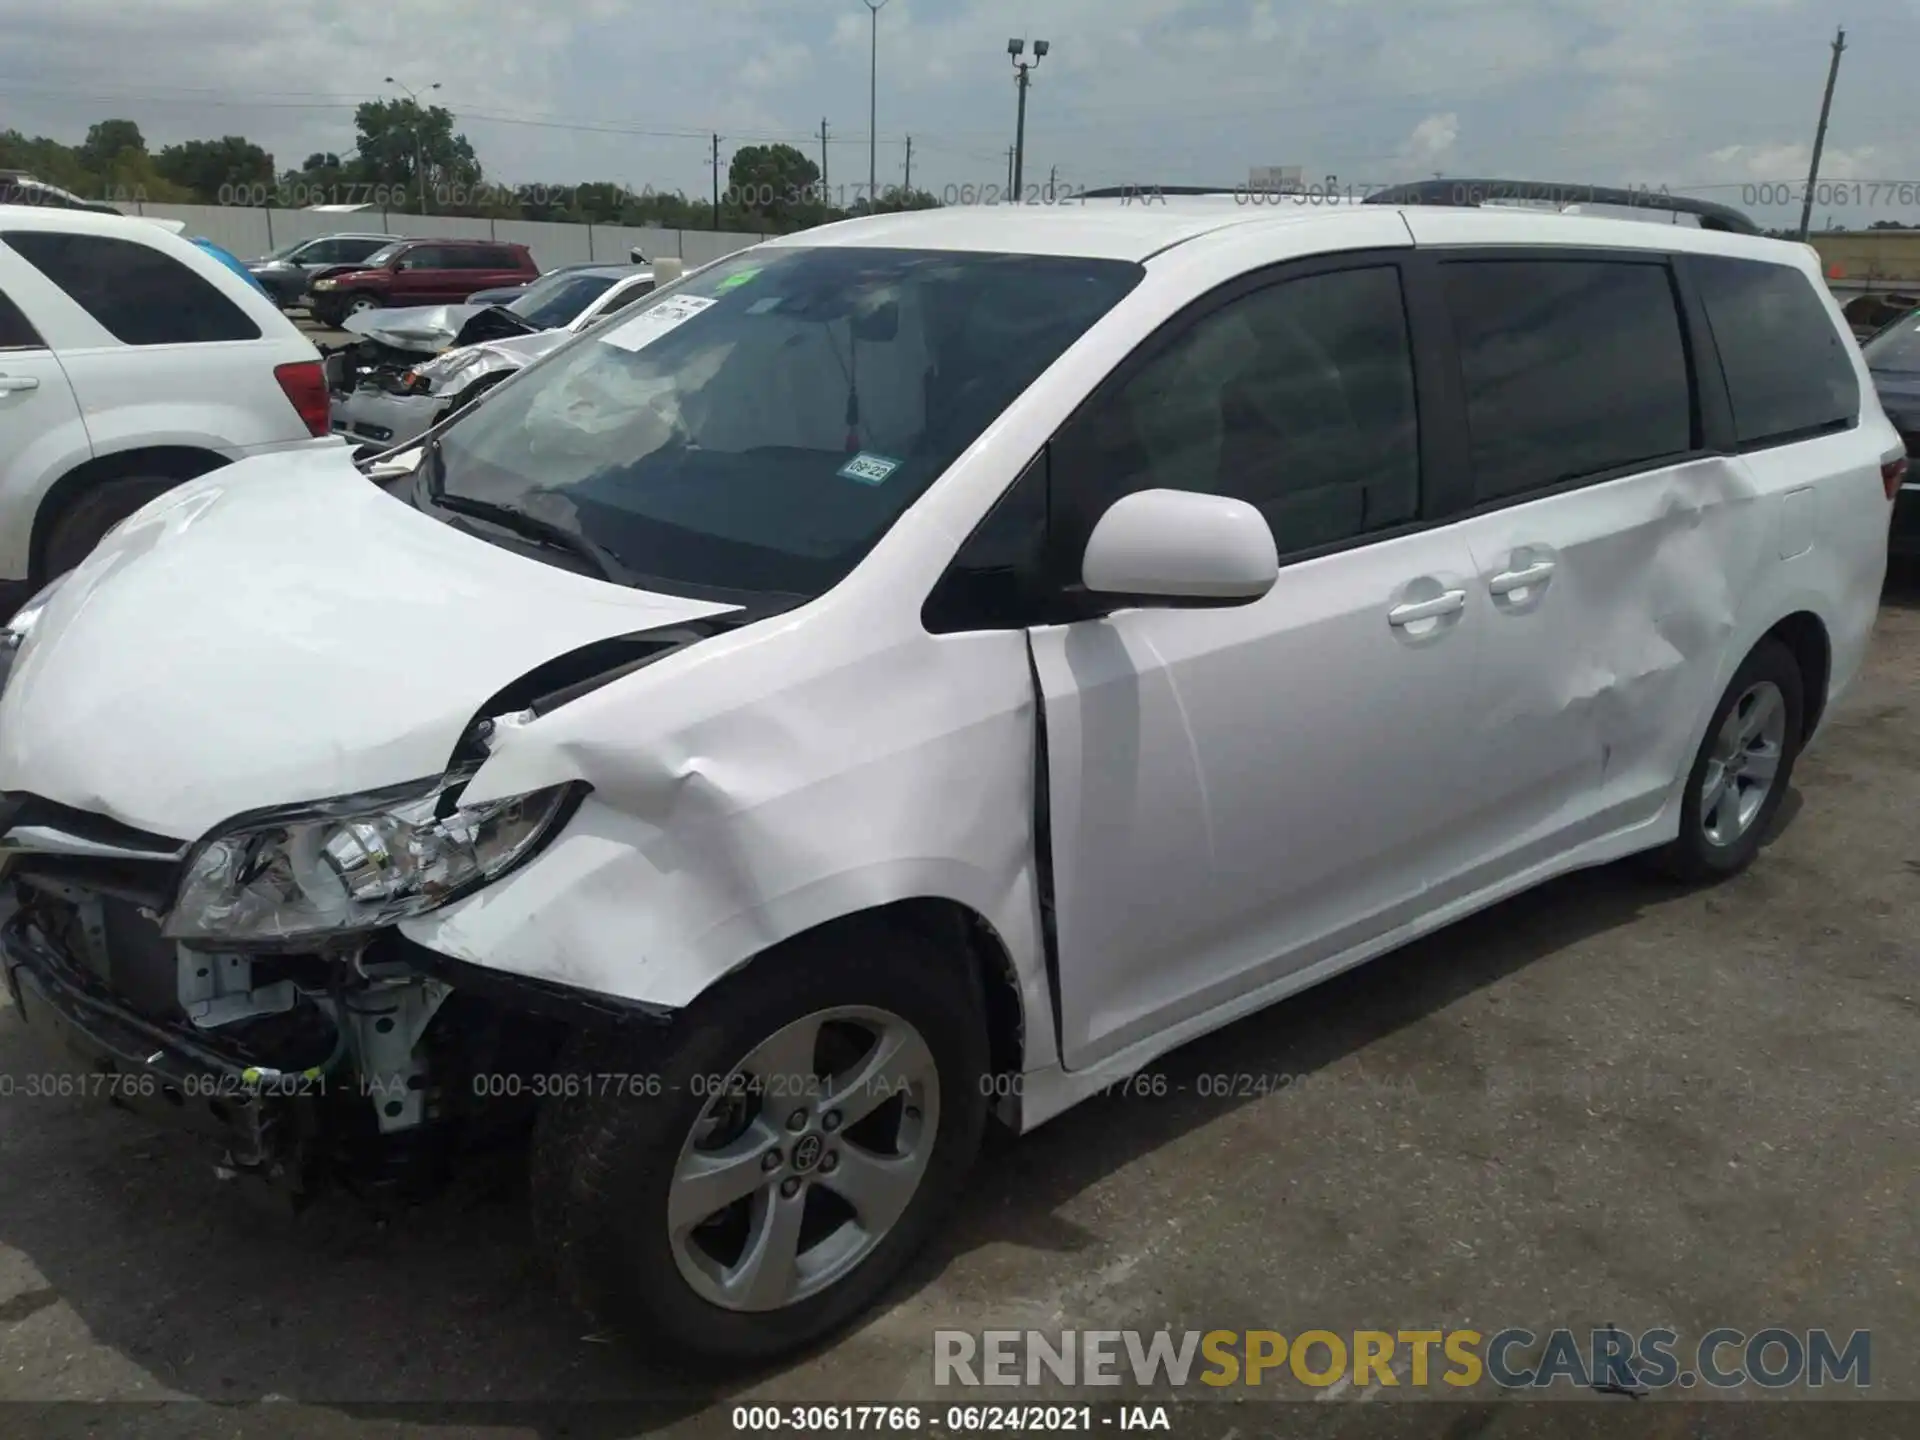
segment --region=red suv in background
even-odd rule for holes
[[[318,273],[311,284],[307,303],[314,320],[335,327],[348,316],[378,307],[460,303],[477,290],[529,282],[540,275],[527,245],[467,240],[406,240],[382,248],[357,266],[343,266]]]

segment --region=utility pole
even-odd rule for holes
[[[911,182],[912,139],[909,134],[905,141],[905,166],[904,189],[910,194],[912,189]]]
[[[1047,191],[1047,198],[1050,203],[1056,191],[1057,165],[1050,167]]]
[[[821,152],[820,174],[821,180],[821,198],[823,203],[830,203],[830,190],[828,178],[828,120],[823,116],[820,132]]]
[[[1024,125],[1028,87],[1030,82],[1030,69],[1037,65],[1049,52],[1050,46],[1047,40],[1035,40],[1033,50],[1034,59],[1030,62],[1021,60],[1026,45],[1023,39],[1015,38],[1008,41],[1008,53],[1016,72],[1018,100],[1015,155],[1010,185],[1010,194],[1017,202],[1022,192],[1024,173]]]
[[[871,13],[870,66],[869,177],[868,202],[870,213],[877,205],[877,16],[888,0],[864,0]]]
[[[1010,198],[1013,191],[1014,183],[1015,147],[1009,146],[1008,151],[1007,194]]]
[[[720,228],[719,214],[720,210],[720,173],[719,148],[721,137],[715,132],[712,136],[712,158],[713,180],[712,184],[713,202],[713,229],[717,232]]]
[[[1799,240],[1804,243],[1808,238],[1821,157],[1840,60],[1845,47],[1845,28],[1839,28],[1832,46],[1832,55],[1812,151],[1809,174],[1798,234]]]
[[[420,213],[424,216],[428,211],[427,188],[422,131],[426,109],[421,105],[418,93],[395,77],[387,76],[386,82],[406,92],[417,108],[412,127],[413,132],[415,167],[419,190]],[[438,81],[427,87],[429,92],[442,88]]]

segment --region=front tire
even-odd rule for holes
[[[1759,644],[1740,666],[1715,710],[1687,779],[1678,837],[1648,857],[1655,868],[1673,878],[1695,883],[1727,878],[1745,869],[1754,859],[1788,790],[1804,731],[1804,678],[1790,649],[1771,638]]]
[[[382,308],[383,302],[379,296],[364,291],[348,296],[340,312],[342,320]]]
[[[909,931],[846,924],[803,936],[714,987],[678,1016],[664,1051],[650,1050],[644,1033],[582,1041],[568,1073],[584,1078],[579,1093],[547,1104],[536,1127],[531,1163],[535,1234],[569,1296],[603,1327],[703,1368],[760,1363],[822,1339],[870,1307],[929,1237],[975,1158],[984,1125],[989,1061],[983,999],[969,961]]]

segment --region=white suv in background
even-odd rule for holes
[[[234,460],[285,448],[339,444],[328,436],[328,397],[317,351],[265,295],[195,245],[148,220],[38,207],[0,205],[0,608],[9,613],[33,589],[74,566],[113,525],[163,490]]]

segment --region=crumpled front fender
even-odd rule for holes
[[[528,723],[505,726],[466,796],[474,801],[576,780],[593,788],[563,832],[529,863],[478,894],[402,926],[410,939],[457,960],[647,1004],[682,1008],[718,980],[789,938],[829,921],[902,900],[938,897],[968,908],[999,936],[1020,982],[1030,1043],[1051,1031],[1033,856],[1034,703],[1022,634],[919,637],[825,666],[801,640],[817,631],[787,619],[701,642]]]

